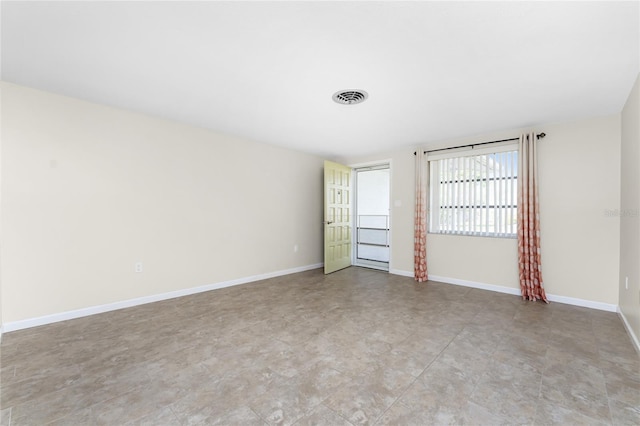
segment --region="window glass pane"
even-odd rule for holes
[[[430,161],[430,165],[437,171],[437,175],[432,175],[431,192],[438,195],[431,198],[431,213],[436,219],[431,221],[431,232],[472,235],[505,236],[515,236],[517,216],[517,150],[483,155],[448,158]]]

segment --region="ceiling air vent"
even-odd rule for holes
[[[366,91],[360,90],[343,90],[335,93],[333,96],[334,101],[340,104],[348,105],[352,105],[360,103],[364,101],[369,97]]]

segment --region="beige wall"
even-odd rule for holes
[[[2,83],[2,208],[0,224],[3,230],[1,251],[2,317],[5,324],[10,322],[299,267],[322,263],[322,158],[222,135],[214,132],[10,84]],[[143,273],[134,273],[134,262],[143,261]]]
[[[604,212],[618,208],[619,200],[620,117],[617,115],[568,123],[537,126],[533,129],[515,129],[431,144],[429,149],[514,137],[527,130],[544,131],[548,136],[539,143],[541,217],[543,256],[543,275],[548,294],[614,305],[618,303],[619,217],[608,217]],[[515,239],[504,239],[428,234],[428,266],[430,275],[518,289],[517,254],[517,243]],[[385,158],[392,158],[392,200],[401,200],[402,207],[392,207],[392,269],[411,273],[413,269],[413,150],[409,149],[375,156],[340,159],[350,164]]]
[[[541,234],[543,272],[547,293],[616,305],[618,301],[619,218],[606,212],[617,209],[620,201],[619,191],[620,183],[620,116],[616,115],[555,126],[544,126],[540,129],[549,135],[540,142],[539,160],[540,174]]]
[[[437,234],[429,234],[427,247],[428,253],[428,268],[430,276],[449,278],[504,287],[518,288],[517,247],[516,239],[445,235]]]
[[[2,202],[3,198],[2,193],[2,185],[3,177],[2,166],[3,162],[2,160],[3,154],[1,129],[3,128],[2,121],[2,93],[3,87],[0,80],[0,216],[3,209]],[[4,233],[2,231],[2,222],[0,219],[0,341],[2,340],[3,328],[2,301],[2,248],[1,250]]]
[[[620,269],[619,306],[637,338],[640,338],[640,219],[639,215],[640,207],[640,73],[622,112],[622,127],[621,184],[621,200],[620,207],[622,214],[620,226]],[[628,290],[625,285],[625,277],[628,277]]]

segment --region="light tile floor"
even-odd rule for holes
[[[111,425],[274,424],[323,425],[534,424],[640,424],[640,360],[617,314],[553,303],[523,302],[520,297],[432,282],[417,284],[411,279],[354,267],[326,276],[317,270],[6,334],[1,345],[1,425]]]

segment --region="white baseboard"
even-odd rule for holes
[[[414,277],[414,273],[413,272],[395,269],[391,269],[390,267],[389,272],[390,273],[396,275],[398,275],[408,277]]]
[[[477,282],[453,278],[431,275],[428,276],[429,281],[434,281],[468,287],[492,291],[501,293],[505,293],[515,295],[519,295],[521,294],[519,289]]]
[[[623,322],[625,328],[627,332],[631,338],[633,344],[637,352],[640,353],[640,342],[629,323],[626,317],[618,305],[617,313],[621,318]]]
[[[309,265],[216,283],[148,296],[75,310],[7,323],[0,326],[0,342],[4,333],[49,324],[135,306],[199,293],[213,290],[306,271],[321,268],[323,263]],[[548,300],[556,302],[606,311],[619,313],[636,347],[640,352],[640,346],[637,338],[617,305],[603,303],[568,297],[547,294]],[[429,275],[429,280],[445,283],[515,295],[521,294],[519,289],[439,276]],[[408,277],[413,277],[413,272],[394,269],[390,269],[388,273]]]
[[[318,263],[289,269],[262,274],[211,284],[164,293],[136,298],[112,303],[69,311],[23,320],[16,321],[3,324],[2,329],[5,332],[9,332],[53,323],[87,316],[116,310],[145,304],[189,295],[237,285],[243,284],[315,269],[322,267],[324,263]]]
[[[474,288],[521,296],[521,292],[519,288],[515,288],[495,285],[459,279],[432,275],[430,275],[428,280]],[[578,306],[610,312],[617,312],[618,308],[617,305],[593,301],[570,297],[554,295],[547,293],[547,297],[549,301]]]
[[[547,298],[551,301],[571,305],[584,307],[611,312],[617,312],[622,319],[625,328],[631,339],[636,351],[640,353],[640,342],[627,320],[624,314],[618,305],[616,305],[557,295],[547,294]],[[494,285],[440,276],[430,275],[428,280],[474,288],[521,296],[520,289]],[[413,277],[413,273],[407,271],[397,270],[390,270],[389,272],[398,275]]]
[[[594,309],[599,310],[617,313],[618,305],[575,298],[550,294],[547,293],[547,298],[551,301],[566,304],[577,306],[585,307]]]

